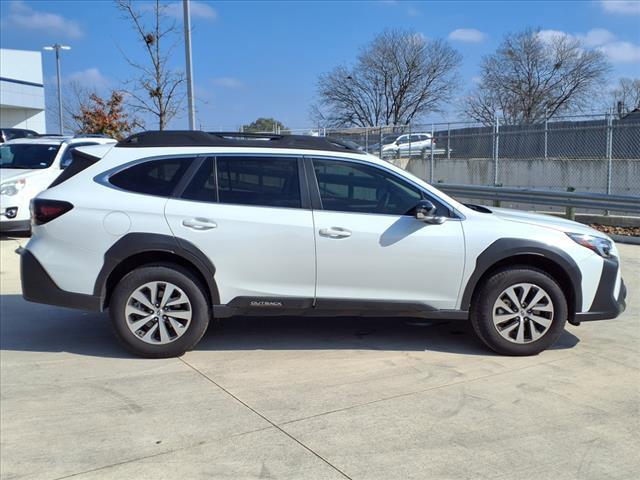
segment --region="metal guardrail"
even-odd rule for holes
[[[628,196],[583,192],[563,192],[533,189],[501,187],[435,183],[435,187],[454,197],[458,196],[467,198],[541,205],[557,206],[600,210],[617,211],[640,214],[640,196]]]

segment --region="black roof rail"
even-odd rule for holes
[[[96,134],[78,133],[73,136],[73,138],[106,138],[108,139],[113,138],[108,135],[104,134]]]
[[[119,142],[116,146],[128,148],[194,146],[219,147],[257,147],[303,149],[347,152],[356,153],[365,153],[339,140],[328,137],[318,137],[303,135],[286,135],[265,133],[233,132],[211,132],[184,130],[176,130],[168,131],[147,131],[135,134]]]

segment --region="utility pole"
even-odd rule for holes
[[[57,95],[58,99],[59,119],[59,133],[64,134],[63,115],[61,85],[60,55],[60,50],[70,50],[72,47],[61,45],[57,43],[51,46],[47,46],[43,47],[44,50],[49,51],[55,51],[56,57],[57,83]]]
[[[188,105],[189,129],[194,131],[196,122],[195,117],[192,65],[191,42],[190,2],[191,0],[183,0],[184,31],[185,41],[186,73]]]

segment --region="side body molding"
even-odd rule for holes
[[[472,296],[480,278],[493,266],[502,260],[519,255],[533,255],[542,257],[553,262],[564,270],[571,283],[570,287],[573,293],[575,301],[575,311],[580,311],[582,304],[582,277],[580,269],[570,255],[556,247],[532,240],[513,238],[504,238],[496,241],[484,250],[476,259],[476,266],[465,287],[461,303],[461,310],[469,310]]]
[[[215,306],[220,303],[220,299],[218,289],[214,279],[215,273],[215,267],[206,255],[190,242],[167,235],[147,233],[130,233],[125,235],[116,242],[105,252],[103,266],[98,275],[94,287],[94,295],[99,296],[104,303],[106,299],[107,279],[122,262],[136,255],[148,252],[164,252],[176,255],[195,266],[205,281],[211,297],[212,302]]]

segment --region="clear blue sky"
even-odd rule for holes
[[[404,28],[414,30],[429,38],[449,38],[451,43],[463,55],[461,95],[472,87],[482,55],[493,51],[505,33],[530,27],[564,32],[584,39],[587,44],[606,52],[614,67],[611,83],[619,76],[640,77],[640,2],[576,1],[444,2],[431,1],[273,2],[192,2],[194,74],[198,109],[198,123],[208,128],[233,128],[262,116],[276,117],[291,128],[309,126],[308,107],[314,100],[317,76],[342,63],[352,63],[360,47],[386,28]],[[73,50],[63,53],[63,76],[65,82],[76,79],[103,92],[119,87],[132,74],[119,49],[125,50],[132,58],[141,58],[143,48],[135,39],[129,24],[122,20],[112,1],[11,1],[1,0],[1,44],[3,48],[36,50],[55,42],[71,45]],[[55,80],[54,56],[46,51],[43,56],[45,83],[52,85]],[[175,49],[172,60],[177,68],[184,66],[184,51],[182,43]],[[173,2],[170,9],[181,22],[181,3]],[[182,116],[170,125],[177,128],[186,127],[186,117]],[[454,118],[456,110],[452,107],[446,118]],[[443,119],[442,115],[434,115],[433,120]]]

